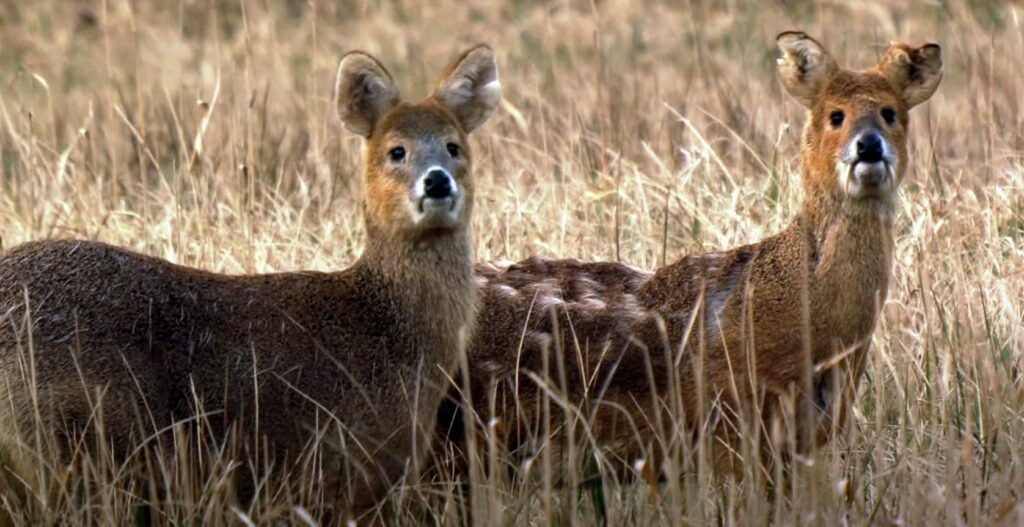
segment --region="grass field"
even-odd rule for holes
[[[680,479],[649,485],[610,474],[585,488],[548,488],[528,478],[475,480],[471,499],[460,498],[457,481],[414,480],[393,492],[386,505],[395,524],[453,525],[468,518],[480,525],[791,525],[1019,525],[1024,522],[1024,88],[1024,5],[995,2],[849,2],[465,1],[67,0],[0,3],[0,233],[4,249],[37,238],[85,238],[126,246],[179,263],[227,273],[343,268],[355,259],[364,243],[360,212],[359,140],[340,128],[330,93],[337,60],[346,50],[365,49],[387,64],[407,97],[424,96],[440,68],[471,43],[489,42],[498,52],[505,100],[497,115],[475,135],[477,195],[473,232],[476,258],[517,260],[534,254],[620,261],[651,269],[682,255],[753,242],[786,226],[801,199],[796,163],[804,110],[784,94],[775,76],[775,34],[799,28],[818,38],[847,66],[871,67],[891,40],[941,43],[946,74],[934,98],[912,112],[911,166],[899,200],[894,275],[848,434],[796,465],[788,489],[769,488],[762,482],[717,485],[708,470],[682,470]],[[43,463],[37,468],[53,492],[36,506],[16,512],[19,522],[46,524],[163,525],[307,524],[311,522],[303,495],[265,490],[253,505],[234,503],[226,486],[234,466],[226,459],[190,464],[187,459],[136,459],[120,464],[98,454],[65,466]]]

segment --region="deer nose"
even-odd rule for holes
[[[857,149],[858,161],[873,163],[881,161],[883,157],[883,145],[881,137],[876,132],[867,132],[858,137],[856,145]]]
[[[435,199],[443,199],[449,197],[452,193],[452,180],[448,173],[439,169],[434,169],[429,172],[424,180],[424,191],[427,197]]]

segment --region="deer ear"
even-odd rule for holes
[[[388,71],[375,59],[366,53],[355,51],[345,55],[340,62],[335,83],[335,101],[338,114],[342,122],[348,130],[361,136],[368,137],[382,117],[400,101],[399,91]]]
[[[936,44],[929,44],[916,48],[903,44],[894,43],[888,49],[878,65],[878,70],[887,78],[894,88],[900,94],[908,108],[915,106],[930,98],[937,88],[943,76],[941,50],[940,46]]]
[[[484,123],[493,113],[501,100],[501,87],[498,75],[498,68],[494,52],[491,48],[485,45],[479,45],[464,52],[461,56],[445,69],[432,95],[434,99],[455,117],[466,133],[473,131]]]
[[[838,69],[837,63],[818,42],[802,32],[789,31],[777,35],[777,43],[783,55],[777,60],[780,77],[787,92],[804,106],[812,107],[832,76]]]

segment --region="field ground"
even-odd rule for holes
[[[911,167],[900,196],[894,276],[848,435],[799,463],[785,492],[758,483],[716,486],[707,470],[679,468],[685,476],[653,486],[610,475],[585,488],[550,488],[530,479],[482,481],[468,506],[454,481],[422,481],[397,489],[388,503],[397,524],[454,524],[468,507],[478,524],[739,525],[788,524],[1018,525],[1024,522],[1024,119],[1024,6],[998,2],[832,2],[484,1],[306,1],[6,0],[0,4],[0,234],[4,248],[43,237],[97,239],[204,269],[231,273],[340,268],[354,260],[364,242],[360,219],[359,139],[342,131],[331,105],[332,76],[342,52],[358,48],[374,53],[389,67],[407,96],[423,96],[440,68],[470,43],[489,42],[498,52],[506,102],[475,138],[478,190],[473,227],[477,259],[521,259],[533,254],[622,261],[650,269],[682,255],[752,242],[784,227],[802,199],[796,166],[803,109],[782,92],[774,71],[776,33],[799,28],[821,39],[844,66],[869,67],[892,40],[941,43],[946,75],[934,98],[912,112]],[[224,486],[227,462],[199,468],[174,462],[115,466],[105,459],[81,459],[72,467],[41,464],[41,474],[59,493],[19,517],[25,522],[111,525],[301,523],[308,519],[303,499],[270,492],[250,507],[233,504]],[[167,492],[142,508],[146,475],[162,482]]]

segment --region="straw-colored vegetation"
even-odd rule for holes
[[[352,261],[364,243],[359,204],[359,142],[341,130],[331,103],[331,77],[343,51],[364,48],[388,64],[407,97],[425,94],[438,69],[471,43],[488,42],[498,52],[505,98],[501,111],[475,136],[477,204],[473,221],[476,258],[517,260],[534,254],[620,261],[651,269],[686,253],[736,246],[776,232],[790,220],[800,199],[796,154],[804,110],[783,93],[776,77],[774,35],[785,29],[802,29],[820,39],[843,65],[870,67],[891,40],[941,43],[946,74],[935,96],[912,113],[911,167],[899,198],[894,276],[847,434],[809,457],[796,459],[785,485],[770,486],[765,478],[723,483],[706,466],[681,460],[677,478],[654,482],[595,471],[584,454],[570,470],[581,485],[546,485],[550,478],[510,477],[499,455],[467,482],[433,472],[393,490],[384,508],[397,524],[597,524],[618,525],[793,524],[1014,525],[1024,522],[1024,120],[1024,7],[996,2],[675,2],[301,1],[9,0],[0,5],[0,233],[4,247],[44,237],[96,239],[210,270],[233,273],[342,268]],[[68,466],[44,456],[35,468],[44,485],[31,506],[9,502],[19,523],[145,525],[312,523],[317,473],[308,474],[301,489],[259,480],[254,504],[237,502],[229,484],[239,468],[207,438],[185,437],[177,430],[178,456],[156,448],[124,461],[82,450]]]

